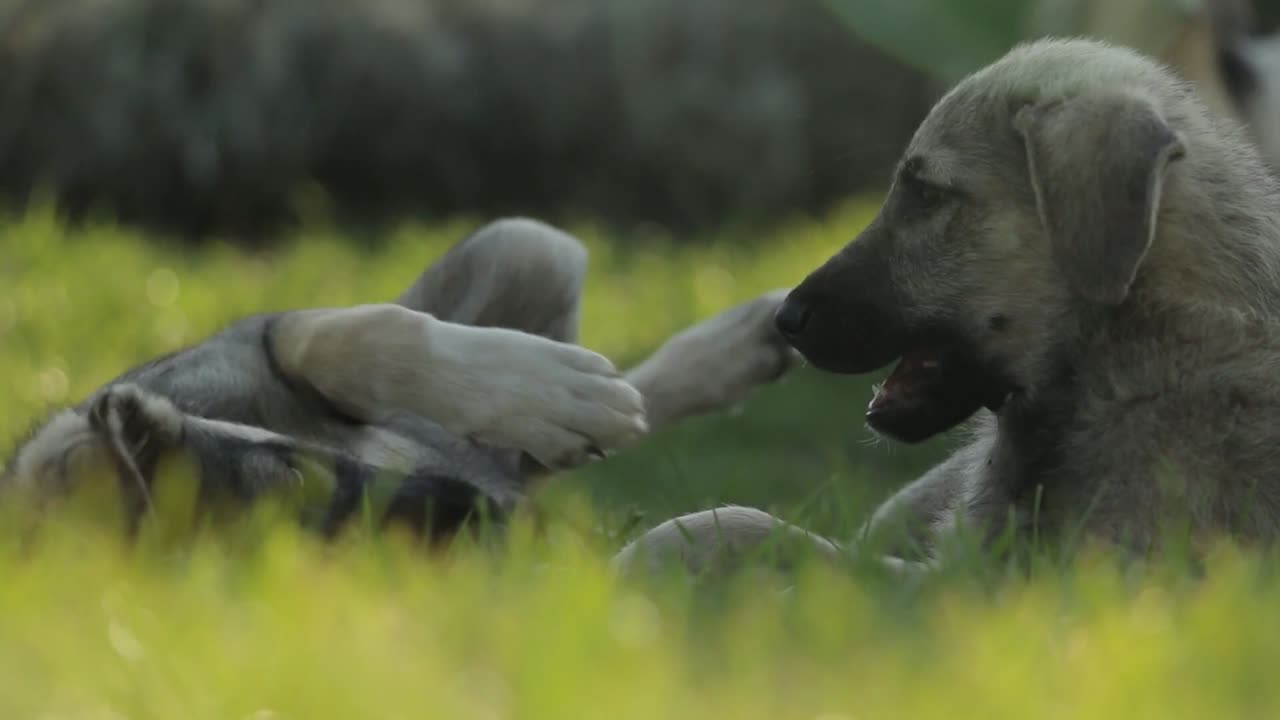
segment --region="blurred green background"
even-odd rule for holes
[[[1093,34],[1162,55],[1203,21],[1212,25],[1221,52],[1274,28],[1276,3],[1244,0],[464,0],[0,0],[0,199],[13,206],[50,195],[72,217],[112,217],[194,241],[216,232],[261,245],[300,220],[328,219],[362,231],[405,219],[526,213],[557,222],[585,216],[623,228],[652,222],[686,240],[733,223],[770,224],[789,216],[820,214],[851,195],[883,189],[895,157],[930,104],[950,82],[1004,52],[1015,41],[1043,34]]]

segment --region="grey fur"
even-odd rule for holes
[[[147,511],[158,465],[177,456],[195,467],[202,504],[240,506],[266,493],[294,489],[300,482],[320,485],[319,499],[305,510],[324,533],[335,533],[370,497],[383,522],[399,518],[439,539],[452,536],[482,504],[494,518],[506,515],[526,497],[534,479],[630,444],[640,433],[741,401],[755,385],[777,378],[790,364],[793,354],[772,326],[772,316],[784,293],[774,291],[680,333],[624,379],[606,359],[574,345],[588,253],[574,237],[540,222],[518,218],[495,221],[464,239],[428,270],[394,304],[294,310],[243,318],[199,344],[129,370],[72,408],[54,414],[14,452],[0,480],[0,490],[28,490],[41,500],[64,495],[88,472],[109,465],[115,472],[129,518],[134,523]]]
[[[929,113],[910,144],[900,173],[879,215],[863,234],[798,285],[782,311],[800,349],[817,364],[840,372],[867,372],[908,350],[922,328],[942,328],[962,342],[982,378],[1008,393],[971,419],[969,445],[886,502],[845,549],[904,527],[909,533],[894,557],[934,563],[957,527],[976,529],[989,543],[1007,531],[1064,544],[1079,536],[1144,552],[1159,550],[1169,523],[1183,522],[1197,541],[1225,534],[1240,540],[1273,541],[1280,524],[1280,189],[1239,126],[1210,112],[1190,86],[1154,61],[1128,50],[1084,40],[1044,40],[1023,45],[958,84]],[[761,517],[709,530],[696,514],[681,520],[699,531],[678,538],[663,526],[643,535],[617,557],[619,567],[632,567],[652,547],[654,562],[697,556],[721,541],[712,534],[759,538]]]

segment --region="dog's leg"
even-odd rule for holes
[[[582,289],[587,265],[587,251],[576,238],[550,225],[528,218],[507,218],[491,222],[463,239],[430,267],[397,299],[396,303],[452,323],[482,327],[498,327],[522,331],[567,343],[577,343]],[[522,453],[519,464],[526,475],[543,475],[550,468],[529,453]]]
[[[686,514],[653,527],[623,548],[611,561],[619,572],[652,571],[674,564],[692,573],[727,570],[775,542],[781,549],[814,550],[819,558],[834,561],[848,553],[856,552],[874,558],[887,570],[902,576],[918,576],[932,569],[937,535],[954,529],[956,516],[965,499],[966,476],[989,448],[977,443],[962,450],[898,492],[880,506],[850,542],[838,543],[792,525],[758,509],[732,506]],[[783,556],[780,565],[785,566],[788,555]]]
[[[569,343],[576,337],[578,303],[585,266],[585,250],[571,237],[532,220],[504,220],[485,227],[452,249],[394,304],[296,311],[279,316],[271,331],[271,347],[281,369],[315,387],[342,410],[365,422],[383,423],[396,411],[407,410],[434,420],[450,432],[494,446],[525,451],[547,468],[566,468],[585,462],[590,456],[630,444],[646,432],[642,396],[600,355]]]
[[[398,299],[399,304],[457,323],[517,329],[566,342],[577,342],[581,293],[587,264],[587,253],[578,240],[558,229],[533,220],[510,219],[493,222],[460,242]],[[734,307],[675,335],[643,363],[626,373],[626,379],[642,393],[651,430],[690,416],[719,411],[742,401],[757,385],[781,377],[797,357],[774,327],[773,315],[786,293],[780,289]]]
[[[672,568],[692,574],[720,574],[751,564],[762,564],[780,570],[793,568],[797,560],[808,557],[837,565],[850,559],[855,544],[843,545],[757,509],[739,506],[724,507],[686,514],[657,525],[623,547],[611,560],[611,569],[622,575],[653,574]],[[920,577],[934,569],[932,561],[907,559],[896,555],[876,553],[870,556],[875,564],[898,577]]]
[[[720,411],[741,402],[759,385],[778,379],[792,367],[798,357],[775,327],[774,316],[787,292],[778,290],[733,307],[672,337],[645,361],[628,372],[626,378],[644,394],[648,423],[654,430],[692,416]]]
[[[410,411],[431,419],[452,433],[495,446],[524,450],[549,467],[564,467],[584,462],[590,454],[627,445],[645,433],[642,396],[620,377],[609,360],[583,348],[515,330],[459,325],[394,304],[294,311],[279,316],[268,334],[271,350],[281,371],[314,387],[342,411],[365,423],[384,424],[400,411]]]
[[[420,276],[395,302],[401,305],[448,322],[472,326],[508,328],[571,344],[577,341],[581,294],[587,266],[587,251],[575,237],[544,223],[520,217],[494,221],[463,239]]]
[[[932,558],[940,535],[953,530],[964,499],[965,484],[960,475],[969,465],[963,449],[958,456],[954,456],[896,492],[881,504],[858,530],[856,540],[858,544],[905,558]]]
[[[669,520],[651,529],[628,544],[614,556],[611,562],[613,569],[623,574],[659,570],[674,564],[691,573],[723,572],[751,559],[754,554],[776,549],[780,554],[775,558],[783,567],[794,556],[798,544],[802,552],[813,551],[826,560],[836,561],[841,555],[841,548],[832,541],[789,524],[761,510],[739,506],[728,506],[689,514]]]

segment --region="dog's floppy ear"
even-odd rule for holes
[[[1166,173],[1170,162],[1186,154],[1181,136],[1171,129],[1148,101],[1121,95],[1094,95],[1027,105],[1017,111],[1012,124],[1024,141],[1038,212],[1054,256],[1072,287],[1086,299],[1103,304],[1119,304],[1127,295],[1139,266],[1152,242]]]

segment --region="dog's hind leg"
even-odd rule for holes
[[[430,267],[395,301],[399,304],[449,322],[472,326],[506,328],[545,337],[559,342],[576,343],[578,339],[581,297],[587,266],[587,250],[574,236],[545,223],[527,218],[505,218],[491,222],[466,236]],[[546,464],[526,455],[522,464],[526,473],[539,474],[547,470]]]
[[[641,393],[623,380],[608,359],[577,346],[506,328],[468,326],[446,321],[396,304],[291,311],[275,318],[266,341],[280,373],[315,389],[340,411],[363,423],[384,424],[399,412],[408,411],[435,421],[450,433],[497,447],[524,450],[550,468],[581,464],[591,455],[628,444],[646,433]]]
[[[569,343],[577,342],[580,300],[587,266],[587,251],[575,237],[544,223],[522,217],[493,221],[463,239],[427,270],[399,298],[396,303],[450,322],[473,326],[509,328]]]
[[[525,451],[545,467],[562,468],[582,464],[592,455],[629,444],[646,433],[643,398],[603,356],[574,345],[587,252],[575,238],[534,220],[510,219],[491,223],[465,239],[430,268],[393,304],[287,312],[277,318],[270,332],[272,353],[282,371],[306,381],[343,411],[364,422],[383,423],[395,411],[408,410],[433,420],[452,433],[499,447]]]

